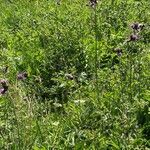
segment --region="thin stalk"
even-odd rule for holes
[[[119,64],[118,65],[119,65],[119,77],[120,79],[119,80],[121,80],[119,81],[119,85],[118,84],[119,92],[118,95],[119,95],[119,101],[118,101],[119,107],[120,107],[120,105],[122,103],[122,98],[124,97],[122,95],[123,93],[122,61],[121,61],[121,58],[119,58]],[[121,57],[121,56],[120,56]]]
[[[138,82],[138,97],[139,103],[141,99],[140,95],[141,91],[141,59],[140,58],[142,57],[137,55],[137,57],[138,63],[137,61],[138,65],[138,80],[137,78]]]
[[[98,67],[97,69],[98,63],[97,65],[98,61],[98,44],[97,31],[97,27],[98,29],[97,24],[97,6],[95,6],[94,11],[94,24],[95,22],[94,26],[95,38],[95,57],[94,55],[95,59],[94,57],[95,61],[95,85],[96,95],[97,101],[99,101],[99,97],[98,82]]]
[[[129,95],[130,93],[129,98],[131,103],[132,101],[132,56],[130,54],[129,59],[129,64],[130,68],[129,79],[129,85],[130,87],[129,88],[130,90]]]

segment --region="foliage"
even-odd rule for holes
[[[149,48],[150,46],[150,11],[148,6],[150,6],[150,1],[146,0],[140,1],[134,0],[124,1],[118,0],[114,1],[107,0],[103,1],[73,0],[54,1],[46,0],[21,0],[0,0],[1,11],[0,16],[0,77],[1,81],[0,90],[0,149],[21,150],[31,149],[36,150],[59,149],[99,149],[103,150],[110,149],[150,149],[150,99],[150,84],[149,72],[150,60]]]

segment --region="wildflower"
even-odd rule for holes
[[[0,95],[1,95],[5,94],[8,90],[8,86],[4,88],[0,88]]]
[[[7,86],[7,80],[3,79],[1,80],[0,81],[0,82],[2,86],[3,87]]]
[[[143,29],[144,25],[142,24],[137,23],[133,23],[131,26],[133,30],[134,30],[138,31]]]
[[[132,29],[137,30],[139,29],[139,23],[134,23],[131,25]]]
[[[90,0],[90,2],[89,2],[91,7],[95,7],[97,4],[98,3],[97,0]]]
[[[5,93],[5,89],[4,88],[0,88],[0,95],[6,94]]]
[[[17,79],[20,80],[25,80],[28,76],[29,75],[25,72],[21,72],[23,73],[19,73],[17,76]]]
[[[138,35],[134,34],[132,34],[131,33],[130,38],[128,42],[133,41],[137,41],[139,39]]]
[[[0,82],[2,87],[0,89],[0,95],[1,95],[5,94],[8,90],[7,80],[2,79],[1,81],[0,79]]]
[[[118,56],[122,56],[122,52],[123,53],[122,49],[118,48],[117,48],[114,50]]]

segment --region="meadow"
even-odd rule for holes
[[[0,150],[150,150],[150,44],[150,1],[148,0],[89,0],[0,0],[0,101]]]

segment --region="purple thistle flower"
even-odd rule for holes
[[[8,86],[4,88],[0,88],[0,95],[1,95],[5,94],[8,90]]]
[[[17,77],[18,80],[25,80],[28,76],[29,75],[25,72],[22,72],[18,74]]]
[[[139,39],[138,35],[134,34],[131,34],[130,37],[129,41],[137,41]]]
[[[138,31],[143,29],[144,25],[139,23],[133,23],[131,26],[133,30],[134,30]]]
[[[24,72],[23,74],[26,79],[28,76],[27,72]]]
[[[6,92],[4,88],[0,88],[0,95],[6,94],[4,93]]]
[[[95,7],[97,5],[98,1],[96,0],[90,0],[90,2],[89,2],[91,7]]]
[[[122,52],[123,53],[122,49],[118,48],[117,48],[114,50],[118,56],[122,56]]]
[[[2,87],[7,86],[7,80],[3,79],[1,80],[0,81],[0,82],[2,86]]]
[[[139,23],[134,23],[131,25],[132,29],[137,30],[139,29]]]
[[[0,95],[1,95],[5,94],[8,90],[7,80],[3,79],[1,80],[0,81],[0,82],[2,86],[0,89]]]

